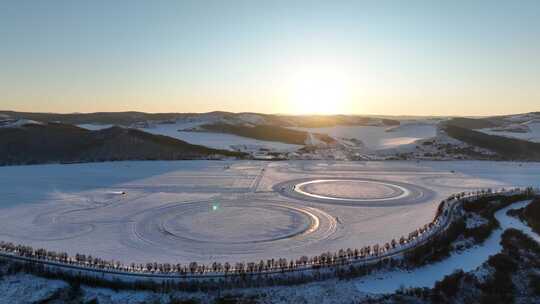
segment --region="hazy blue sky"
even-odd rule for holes
[[[0,108],[29,111],[74,112],[136,110],[152,112],[201,112],[214,110],[292,113],[354,113],[388,114],[479,115],[540,110],[540,1],[224,1],[42,1],[0,0]]]

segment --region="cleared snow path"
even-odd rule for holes
[[[495,230],[485,242],[479,245],[459,253],[455,253],[443,261],[435,263],[410,271],[394,271],[378,273],[367,276],[361,279],[356,285],[359,291],[378,294],[383,293],[393,293],[401,287],[431,287],[445,276],[451,274],[456,270],[461,269],[466,272],[474,270],[487,260],[491,256],[503,250],[500,244],[502,233],[509,228],[513,228],[518,229],[530,236],[538,242],[540,242],[540,236],[532,231],[529,227],[516,218],[506,215],[507,211],[511,209],[518,209],[524,207],[530,203],[530,200],[513,204],[500,210],[495,213],[495,217],[499,221],[501,228]]]

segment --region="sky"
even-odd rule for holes
[[[224,1],[112,1],[54,1],[0,0],[0,109],[41,112],[92,112],[103,111],[192,112],[222,111],[303,114],[462,115],[488,115],[540,111],[540,1],[294,1]]]

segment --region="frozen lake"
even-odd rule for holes
[[[256,261],[269,258],[297,258],[303,255],[312,256],[323,252],[387,242],[431,221],[440,200],[455,192],[491,187],[540,186],[540,163],[524,163],[468,161],[460,162],[342,162],[308,161],[273,162],[239,161],[172,161],[138,162],[133,162],[0,167],[0,239],[73,254],[83,253],[124,262],[219,262]],[[293,191],[298,184],[301,191]]]

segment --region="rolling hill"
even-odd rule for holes
[[[226,133],[260,140],[281,142],[283,143],[299,145],[305,145],[307,140],[309,139],[309,132],[290,129],[277,126],[263,125],[236,125],[224,123],[216,123],[214,124],[206,124],[199,127],[200,130],[219,133]],[[312,134],[317,137],[317,139],[327,143],[333,143],[334,139],[327,135],[323,134]]]
[[[56,123],[45,123],[41,124],[28,124],[17,127],[0,128],[0,164],[4,165],[61,162],[82,162],[128,160],[168,160],[216,158],[225,156],[234,157],[244,157],[243,153],[220,150],[190,144],[180,140],[164,136],[151,134],[139,130],[114,127],[97,131],[86,130],[72,125]]]
[[[449,124],[444,127],[445,132],[451,137],[471,145],[490,150],[496,153],[504,159],[513,160],[540,160],[540,143],[536,143],[524,140],[495,135],[491,135],[465,128],[464,128]]]

